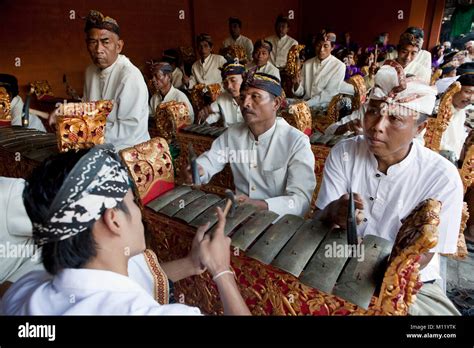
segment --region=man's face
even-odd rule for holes
[[[240,93],[240,88],[243,81],[242,75],[230,75],[225,78],[223,82],[225,90],[226,90],[235,98],[239,97]]]
[[[252,125],[264,124],[276,118],[276,113],[280,105],[279,99],[271,97],[271,94],[266,91],[257,88],[249,87],[240,91],[240,96],[239,103],[243,117],[247,125],[251,126]]]
[[[474,86],[462,86],[460,91],[453,96],[452,102],[454,107],[459,110],[466,108],[469,104],[474,104]]]
[[[405,152],[415,136],[424,128],[424,125],[417,125],[416,122],[417,113],[406,109],[402,111],[405,115],[394,115],[388,113],[387,108],[384,107],[381,101],[376,101],[370,100],[367,110],[363,119],[363,126],[369,148],[372,153],[379,158],[394,157]]]
[[[474,52],[474,45],[472,43],[468,43],[467,45],[466,43],[466,50],[467,50],[469,54],[473,54]]]
[[[241,29],[238,23],[231,23],[233,24],[229,24],[229,31],[230,35],[234,38],[238,38],[240,35]]]
[[[126,215],[124,219],[125,225],[122,229],[124,232],[125,244],[129,251],[131,256],[136,255],[142,252],[146,247],[144,231],[144,227],[142,221],[142,217],[140,209],[136,203],[135,204],[134,195],[130,188],[124,198],[124,203],[128,209],[129,215],[124,212],[120,212]]]
[[[388,44],[389,39],[389,35],[387,34],[383,36],[383,39],[382,44],[385,46],[389,45]]]
[[[253,55],[255,64],[260,67],[261,66],[266,65],[270,57],[270,53],[269,52],[266,48],[261,47],[254,51]]]
[[[396,60],[404,68],[411,62],[415,59],[420,49],[416,46],[410,45],[403,45],[398,51],[398,56]]]
[[[165,74],[161,71],[157,71],[153,76],[153,84],[156,90],[161,90],[165,88],[170,86],[171,82],[171,79],[169,74]]]
[[[328,40],[326,41],[322,41],[316,42],[315,47],[315,52],[317,56],[321,61],[325,59],[330,56],[333,48],[330,41]]]
[[[206,58],[211,54],[211,50],[212,48],[208,42],[206,41],[200,41],[198,45],[198,51],[200,55],[202,58]]]
[[[88,31],[86,39],[87,48],[94,64],[101,69],[107,68],[115,62],[123,47],[123,40],[119,39],[118,35],[105,29],[100,29],[94,28]]]
[[[277,36],[281,38],[282,37],[286,35],[287,35],[288,31],[289,31],[289,27],[287,23],[283,22],[280,22],[275,25],[275,29]]]
[[[349,66],[355,65],[354,56],[352,54],[348,54],[344,59],[345,60],[343,60],[346,65]]]

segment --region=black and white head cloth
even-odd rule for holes
[[[51,205],[47,217],[43,223],[33,223],[33,236],[38,245],[64,240],[88,229],[100,218],[106,209],[115,208],[124,198],[130,186],[129,174],[111,145],[101,145],[93,148],[83,156],[73,168],[64,182]]]

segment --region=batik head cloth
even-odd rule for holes
[[[110,17],[104,15],[100,12],[95,10],[91,10],[86,18],[85,17],[86,22],[84,31],[87,33],[89,30],[94,28],[101,29],[105,29],[120,35],[120,29],[118,24],[116,20]]]
[[[89,150],[75,165],[67,177],[53,200],[46,218],[42,223],[33,223],[33,236],[39,245],[67,239],[92,227],[95,222],[100,219],[106,209],[115,208],[124,198],[130,187],[129,174],[111,145],[100,145]]]
[[[282,95],[282,88],[280,82],[278,78],[272,75],[264,73],[256,72],[255,73],[255,69],[251,69],[247,74],[245,78],[241,88],[251,87],[263,90],[274,95],[278,97]]]

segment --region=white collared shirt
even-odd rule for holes
[[[14,126],[21,126],[22,124],[23,109],[24,103],[20,96],[18,95],[11,100],[11,114],[12,118],[11,125]],[[47,132],[45,128],[39,117],[33,113],[29,112],[29,124],[27,128],[32,128],[43,132]]]
[[[203,84],[208,85],[218,83],[222,83],[221,71],[219,68],[223,66],[226,62],[226,60],[223,56],[214,54],[210,54],[206,59],[205,57],[204,64],[200,59],[195,62],[192,66],[192,75],[190,78],[189,87],[187,88],[191,89],[197,84]]]
[[[268,41],[273,45],[272,50],[270,54],[270,62],[278,68],[282,68],[286,67],[288,54],[292,46],[298,45],[298,42],[290,36],[286,35],[280,38],[276,35],[271,36],[264,39]]]
[[[252,59],[253,47],[252,39],[251,41],[248,37],[241,35],[235,40],[230,36],[225,39],[223,43],[223,48],[233,45],[238,45],[244,48],[246,53],[247,58],[247,62],[248,61]]]
[[[437,81],[435,85],[437,89],[439,95],[443,94],[449,87],[450,85],[456,81],[460,76],[459,75],[452,77],[448,77],[442,78]]]
[[[310,205],[312,194],[316,184],[314,169],[314,156],[311,150],[309,139],[306,135],[290,125],[283,118],[276,118],[274,125],[256,140],[246,124],[242,123],[231,126],[218,138],[213,142],[211,149],[200,156],[197,161],[203,168],[205,173],[201,179],[202,183],[207,183],[217,173],[223,170],[226,163],[230,163],[237,194],[244,194],[253,199],[264,200],[268,203],[268,209],[281,215],[288,214],[304,216]]]
[[[185,94],[181,91],[172,86],[164,98],[163,99],[160,93],[155,93],[150,100],[149,106],[150,105],[149,109],[150,117],[155,117],[157,107],[162,103],[171,101],[184,102],[187,106],[189,110],[191,120],[192,124],[194,121],[194,113],[193,108],[189,100]]]
[[[233,124],[238,123],[244,122],[240,107],[236,101],[231,94],[225,91],[217,98],[216,102],[212,103],[210,106],[213,112],[207,117],[206,122],[210,124],[216,123],[222,117],[224,126],[228,127]]]
[[[171,78],[173,87],[174,87],[177,89],[181,89],[183,86],[182,80],[183,76],[181,69],[176,67],[173,71],[172,74]]]
[[[430,84],[431,78],[431,65],[432,67],[431,53],[425,50],[421,50],[416,56],[414,60],[407,65],[404,69],[405,73],[415,75],[419,79],[426,83],[426,84]]]
[[[302,81],[297,90],[293,91],[296,96],[308,100],[308,105],[311,107],[322,106],[327,106],[333,97],[339,93],[344,80],[346,67],[344,63],[331,55],[321,62],[317,57],[310,59],[303,64],[302,73]]]
[[[272,63],[268,62],[266,64],[256,69],[258,70],[255,71],[272,75],[276,77],[281,81],[280,73],[279,69],[275,67]],[[246,65],[246,69],[249,70],[255,67],[257,65],[253,62],[250,63]]]
[[[451,151],[455,154],[457,159],[459,159],[464,145],[465,139],[467,138],[468,134],[465,127],[466,118],[466,114],[465,109],[458,110],[453,106],[451,104],[452,116],[448,126],[444,132],[441,139],[440,150]]]
[[[112,65],[105,69],[101,70],[96,65],[90,65],[86,70],[85,76],[84,95],[84,101],[113,100],[114,104],[113,109],[108,116],[106,120],[105,142],[113,144],[117,150],[132,146],[146,141],[150,139],[148,131],[148,90],[142,74],[138,68],[133,65],[127,57],[123,55],[119,55],[117,59]]]
[[[460,176],[456,167],[440,155],[424,147],[415,140],[407,157],[399,163],[391,166],[385,174],[379,171],[376,158],[369,150],[368,145],[364,136],[358,136],[340,142],[332,149],[325,163],[322,185],[315,205],[320,209],[324,209],[329,203],[338,199],[350,190],[363,196],[365,221],[358,225],[358,235],[362,237],[369,234],[376,235],[393,242],[402,224],[401,220],[405,218],[423,201],[429,198],[438,199],[442,204],[440,219],[438,244],[431,252],[454,253],[457,249],[457,241],[460,229],[461,216],[463,201],[463,188]],[[421,272],[421,281],[427,281],[439,278],[439,257],[434,257]]]
[[[37,271],[29,273],[13,284],[5,294],[0,305],[0,313],[4,315],[200,315],[199,309],[182,304],[173,304],[161,305],[138,283],[129,277],[110,271],[83,268],[81,269],[64,269],[53,277],[45,271]]]

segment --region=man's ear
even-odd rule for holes
[[[282,104],[282,100],[283,101],[281,96],[277,96],[279,97],[275,97],[273,101],[273,109],[276,111],[278,111],[280,108]]]
[[[124,46],[124,41],[121,39],[120,38],[117,42],[117,53],[120,54]]]
[[[116,234],[120,234],[121,232],[121,223],[122,225],[121,216],[121,211],[117,209],[106,209],[104,213],[102,218],[105,225],[112,233]]]

